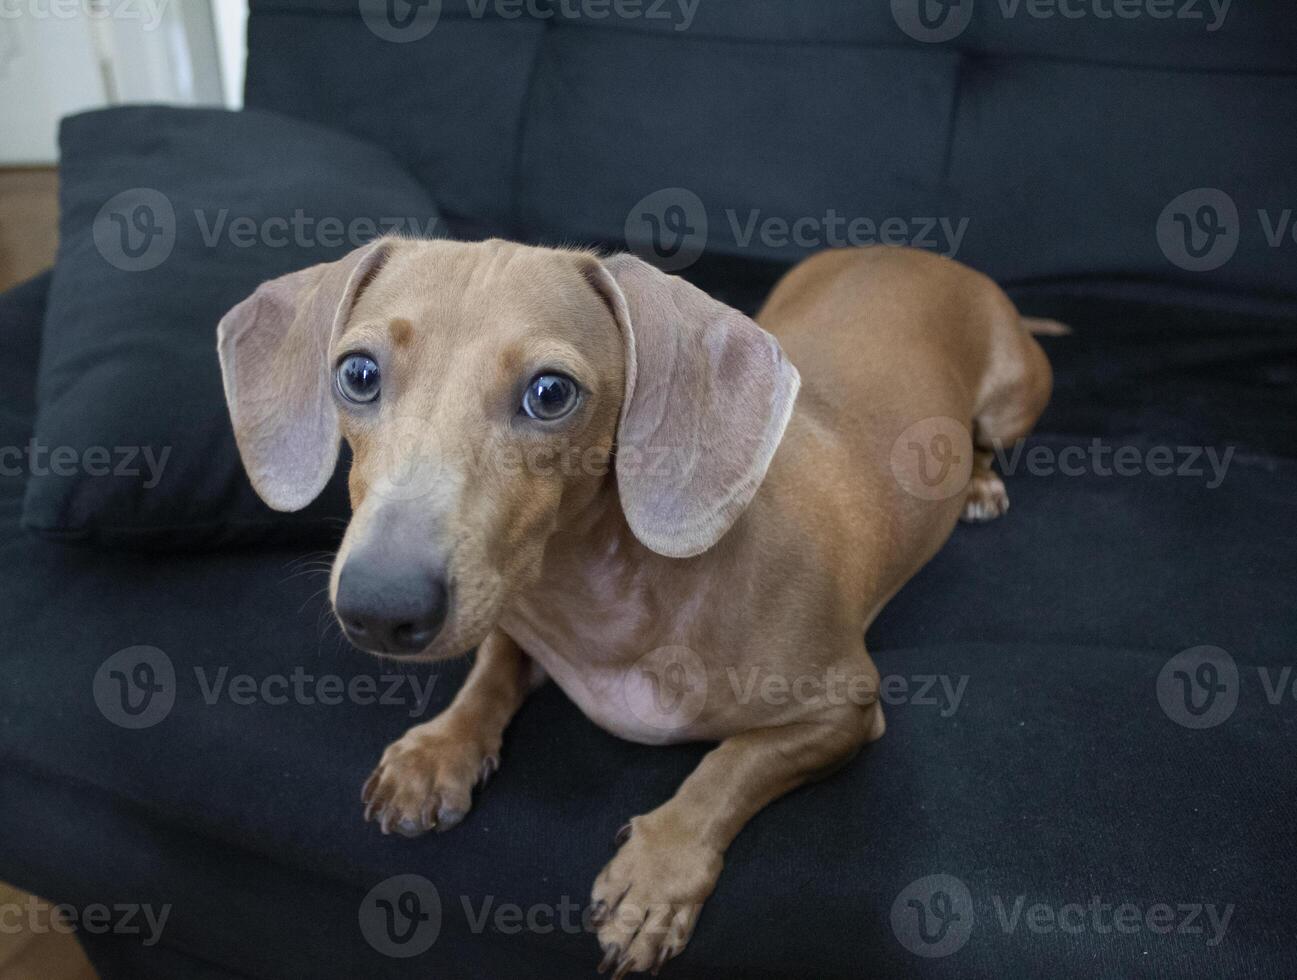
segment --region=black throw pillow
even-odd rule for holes
[[[223,396],[215,332],[220,317],[267,279],[334,259],[387,231],[427,238],[441,230],[431,195],[384,149],[324,128],[266,112],[130,107],[85,113],[64,120],[61,131],[60,245],[50,291],[37,383],[38,414],[28,453],[23,524],[43,536],[123,547],[181,549],[239,543],[336,539],[347,512],[344,464],[319,499],[299,514],[276,514],[256,497],[240,463]]]

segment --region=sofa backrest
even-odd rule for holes
[[[1289,3],[1238,0],[408,0],[252,0],[246,103],[330,124],[383,143],[430,188],[457,234],[632,246],[670,268],[684,268],[698,252],[788,262],[818,248],[876,240],[911,243],[947,252],[1009,284],[1073,280],[1172,283],[1191,291],[1297,297],[1297,14]]]

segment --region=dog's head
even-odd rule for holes
[[[240,453],[256,491],[275,510],[300,510],[320,493],[336,466],[340,436],[353,450],[349,483],[353,514],[332,572],[329,595],[351,641],[373,652],[438,658],[460,654],[485,639],[510,595],[537,582],[549,540],[604,493],[615,493],[634,537],[655,552],[676,558],[697,555],[721,539],[756,492],[791,414],[800,379],[774,339],[743,315],[633,257],[528,247],[497,241],[475,244],[384,238],[338,260],[268,282],[224,317],[217,333],[225,390]]]

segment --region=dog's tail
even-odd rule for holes
[[[1039,336],[1067,336],[1073,334],[1073,329],[1061,322],[1053,319],[1040,318],[1024,316],[1020,318],[1023,326],[1029,333]]]

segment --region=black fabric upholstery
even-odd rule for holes
[[[697,196],[696,228],[705,214],[707,248],[720,253],[789,261],[823,245],[824,230],[805,245],[744,233],[753,211],[765,218],[903,219],[906,241],[923,237],[942,249],[954,239],[916,219],[968,220],[957,256],[1005,283],[1066,279],[1175,282],[1187,289],[1297,297],[1291,270],[1294,241],[1275,247],[1267,234],[1286,229],[1297,157],[1297,20],[1284,5],[1232,3],[1215,31],[1208,3],[1175,0],[1176,17],[1034,17],[1009,0],[966,1],[973,17],[966,30],[948,43],[920,43],[902,32],[887,2],[739,0],[698,4],[694,17],[595,17],[576,2],[528,4],[552,17],[501,15],[517,5],[448,0],[420,8],[440,13],[411,43],[392,43],[365,26],[364,5],[345,1],[253,0],[247,103],[339,126],[386,146],[431,188],[448,219],[464,233],[625,244],[627,220],[647,194],[677,187]],[[1202,188],[1221,190],[1238,209],[1239,242],[1233,258],[1212,271],[1186,272],[1159,250],[1157,230],[1165,209],[1183,193]],[[679,4],[643,4],[671,13]]]
[[[689,950],[669,968],[676,977],[1113,976],[1289,976],[1297,963],[1288,926],[1297,897],[1288,878],[1290,806],[1297,778],[1282,760],[1297,723],[1290,693],[1272,705],[1265,686],[1291,665],[1297,571],[1293,373],[1297,368],[1297,329],[1288,321],[1060,296],[1031,301],[1032,312],[1067,317],[1077,335],[1047,340],[1059,393],[1031,445],[1107,444],[1235,446],[1233,461],[1217,489],[1196,477],[1007,476],[1013,510],[991,526],[960,528],[945,549],[889,606],[867,639],[885,676],[968,678],[958,711],[912,699],[888,708],[889,733],[837,775],[771,806],[739,837]],[[0,629],[7,637],[40,636],[40,644],[6,642],[1,693],[0,873],[64,902],[133,901],[173,906],[159,953],[117,935],[88,944],[107,977],[399,977],[572,977],[592,970],[596,947],[590,933],[473,926],[482,908],[581,906],[623,820],[668,796],[706,747],[647,748],[624,743],[592,726],[551,684],[531,699],[507,734],[503,767],[459,829],[415,842],[383,837],[360,820],[358,788],[386,742],[411,723],[412,696],[395,705],[206,702],[196,668],[210,686],[223,666],[229,674],[377,676],[393,672],[324,636],[318,579],[297,575],[294,549],[228,551],[207,555],[102,557],[31,538],[16,527],[18,480],[5,483]],[[1021,917],[1011,932],[1002,925],[1020,894],[1031,904],[1234,905],[1222,943],[1205,934],[1032,932]],[[1240,667],[1239,706],[1223,725],[1198,732],[1176,725],[1158,705],[1157,676],[1172,654],[1202,643],[1228,649]],[[399,872],[433,881],[441,901],[441,933],[430,950],[412,961],[381,956],[362,939],[357,913],[369,888]],[[108,723],[93,695],[95,673],[110,653],[140,643],[163,649],[176,669],[176,705],[155,727],[133,732]],[[947,874],[968,886],[977,920],[965,948],[947,959],[919,959],[899,943],[888,922],[893,901],[912,880]],[[34,350],[42,282],[8,295],[0,307],[7,403],[5,440],[21,439],[32,413],[21,366]],[[452,696],[464,664],[408,672],[433,685],[429,714]]]
[[[344,468],[314,505],[297,514],[277,514],[258,499],[242,469],[224,402],[215,338],[219,318],[268,279],[339,257],[388,229],[436,234],[437,213],[429,196],[386,151],[339,133],[271,113],[132,106],[86,113],[65,120],[61,129],[60,248],[51,290],[39,379],[40,407],[23,515],[25,526],[52,538],[140,548],[176,549],[271,540],[333,541],[348,510]],[[55,465],[55,451],[87,463]]]

